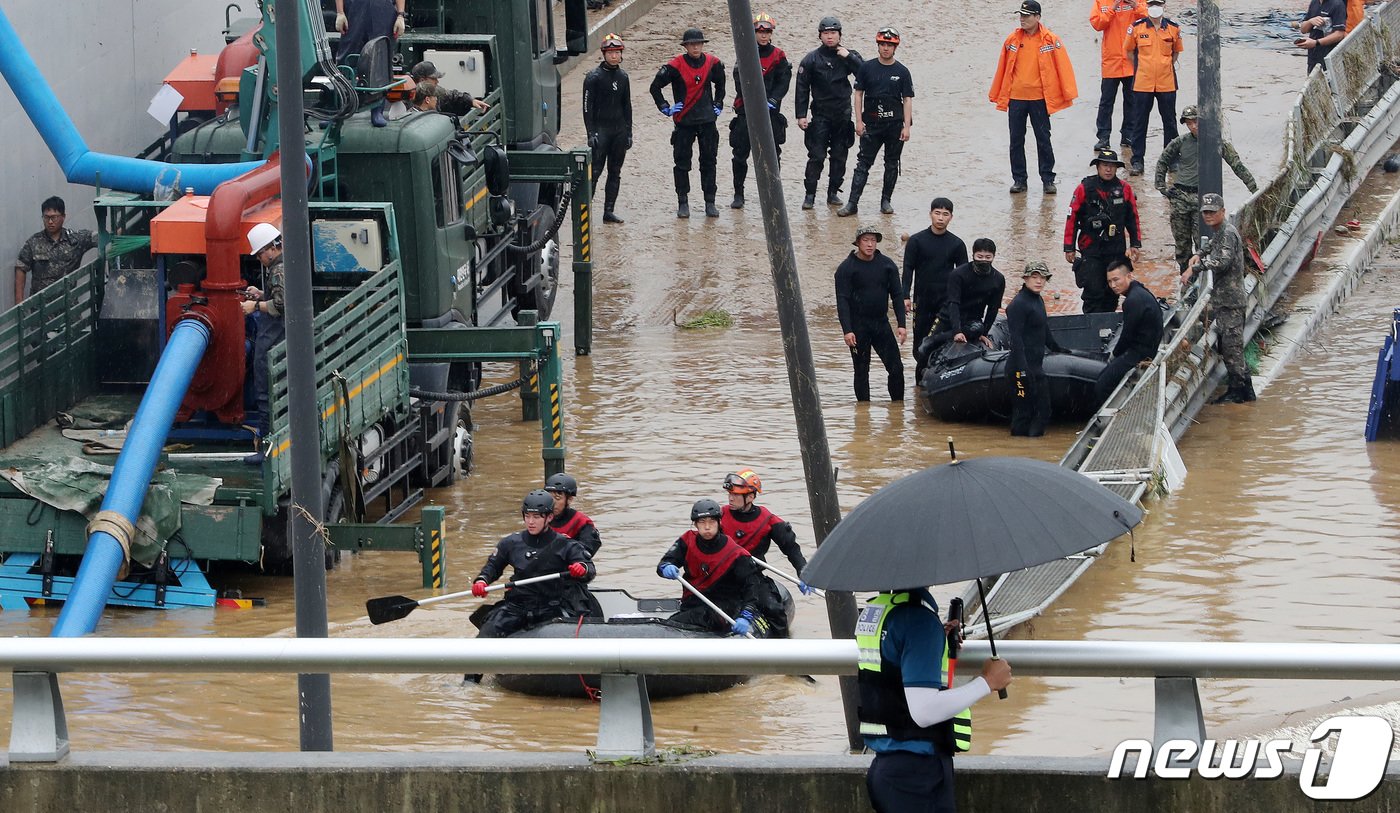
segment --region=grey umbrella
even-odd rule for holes
[[[1085,551],[1126,533],[1141,521],[1143,511],[1086,476],[1058,465],[1026,458],[989,457],[961,460],[916,472],[881,488],[857,506],[835,527],[803,570],[802,579],[810,585],[845,591],[891,590],[955,582],[1016,571]]]
[[[1088,550],[1128,532],[1142,520],[1142,510],[1091,479],[1061,466],[1027,458],[997,457],[957,460],[955,452],[953,462],[913,473],[878,490],[861,503],[834,528],[801,573],[807,584],[842,591],[887,591],[977,579],[993,658],[996,654],[981,578],[1024,569]]]

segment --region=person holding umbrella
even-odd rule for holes
[[[855,630],[859,649],[860,727],[876,757],[866,779],[876,811],[954,810],[952,760],[958,725],[946,723],[994,688],[1003,697],[1011,670],[998,661],[991,616],[981,579],[1038,565],[1088,550],[1128,532],[1142,520],[1142,510],[1074,469],[1022,457],[993,457],[959,461],[949,441],[953,462],[919,471],[880,488],[842,519],[809,561],[802,578],[811,585],[830,590],[880,592],[861,612]],[[941,584],[976,579],[992,662],[971,685],[947,690],[947,635],[928,590],[910,585]],[[1006,493],[1018,494],[1019,510],[1008,514],[1004,509]]]
[[[694,528],[681,535],[668,550],[657,566],[657,575],[674,580],[682,577],[688,587],[700,592],[703,596],[697,596],[687,589],[682,597],[681,610],[669,617],[672,622],[715,632],[757,637],[787,637],[787,624],[782,608],[773,606],[767,582],[747,551],[721,532],[720,523],[722,509],[717,501],[702,498],[693,505],[690,515]],[[728,624],[712,606],[734,621]]]
[[[969,707],[995,690],[1004,690],[1011,681],[1011,667],[1004,659],[985,660],[981,675],[957,689],[950,688],[948,636],[957,632],[946,629],[939,617],[937,605],[926,587],[880,592],[863,607],[856,625],[856,640],[860,656],[858,677],[861,731],[868,749],[876,753],[867,774],[867,788],[875,811],[956,811],[952,756],[971,747],[971,716]]]

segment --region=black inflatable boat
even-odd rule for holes
[[[666,618],[680,609],[680,598],[636,598],[624,590],[593,589],[591,593],[603,610],[599,618],[557,620],[510,635],[511,639],[547,640],[586,638],[716,639],[725,636],[671,623]],[[494,676],[498,685],[509,690],[536,696],[585,697],[600,686],[599,675],[553,674],[499,674]],[[653,699],[720,691],[747,682],[752,675],[696,675],[668,674],[647,676],[648,695]],[[783,599],[783,603],[790,625],[795,613],[792,596],[782,585],[775,583]]]
[[[1004,316],[999,316],[989,335],[994,347],[989,349],[980,343],[946,343],[931,359],[918,389],[927,413],[943,421],[988,422],[1009,422],[1014,389],[1005,372],[1009,353],[1009,334]],[[1107,363],[1109,351],[1121,325],[1121,312],[1049,316],[1049,325],[1057,343],[1072,352],[1047,354],[1043,363],[1050,387],[1053,419],[1057,421],[1083,421],[1099,407],[1095,392],[1096,379]]]

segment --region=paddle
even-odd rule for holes
[[[763,569],[767,570],[789,582],[795,585],[801,585],[801,579],[781,569],[767,563],[758,557],[754,556],[752,560]],[[825,592],[817,588],[812,588],[812,594],[821,597],[825,597]]]
[[[715,604],[690,584],[682,577],[677,575],[676,580],[710,609],[715,613],[732,628],[735,622],[734,620]],[[745,634],[745,638],[752,638],[752,634]]]
[[[372,624],[377,625],[403,618],[419,607],[454,599],[472,596],[472,590],[467,590],[430,598],[415,600],[401,595],[373,598],[366,601],[366,610]],[[561,578],[568,575],[566,571],[490,585],[486,589],[490,592]]]

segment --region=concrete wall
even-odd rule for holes
[[[192,811],[296,811],[302,813],[403,810],[418,813],[467,810],[614,813],[674,812],[678,810],[831,813],[869,810],[863,779],[868,757],[827,756],[674,758],[657,765],[592,765],[580,754],[224,754],[123,752],[74,756],[60,766],[0,766],[0,810],[33,813]],[[958,759],[959,810],[1038,812],[1087,811],[1281,813],[1338,808],[1400,812],[1400,775],[1394,762],[1383,786],[1362,802],[1324,803],[1311,801],[1300,791],[1295,773],[1271,781],[1107,780],[1105,760],[969,757]]]
[[[156,139],[164,128],[144,112],[165,74],[194,48],[205,54],[216,54],[223,45],[224,0],[4,0],[3,11],[91,150],[133,156]],[[39,203],[50,195],[58,194],[66,200],[70,228],[95,228],[91,205],[92,187],[70,185],[8,87],[0,90],[0,141],[4,151],[0,171],[0,309],[13,305],[13,261],[24,239],[41,228]],[[242,16],[256,14],[256,3],[244,2]]]

